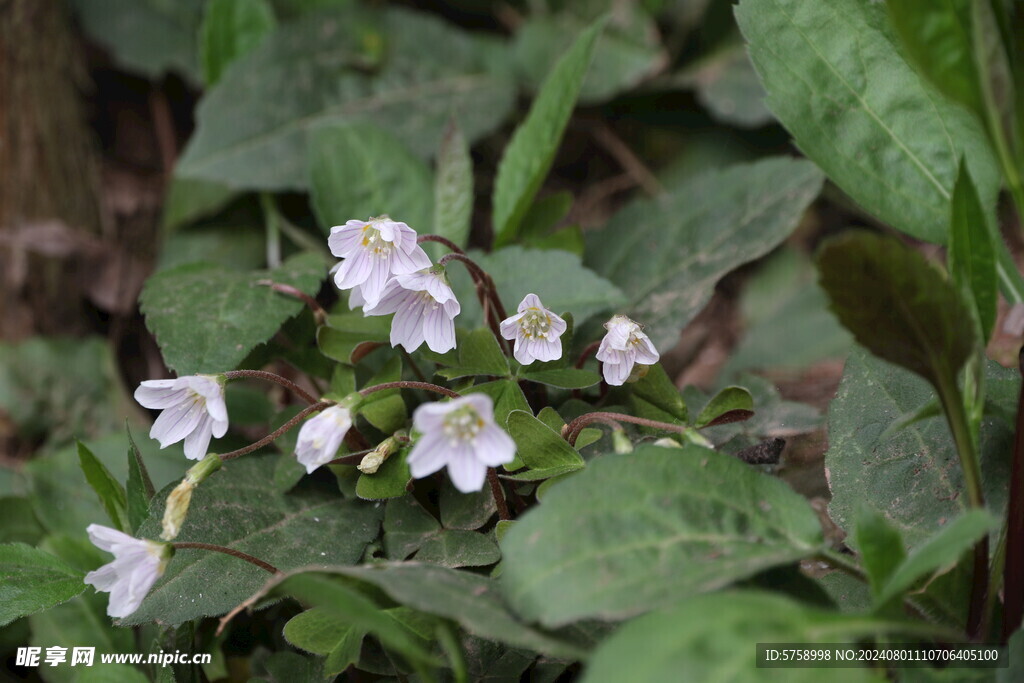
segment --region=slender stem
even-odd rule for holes
[[[510,520],[511,516],[509,510],[502,486],[495,469],[493,468],[487,468],[487,477],[492,493],[501,520]]]
[[[498,295],[492,278],[477,264],[463,253],[450,253],[439,259],[438,264],[443,266],[452,261],[458,261],[464,264],[472,277],[477,289],[477,294],[487,322],[499,344],[505,351],[506,355],[512,356],[512,348],[508,341],[504,339],[500,332],[499,323],[509,317]],[[491,317],[489,307],[493,308],[495,315]]]
[[[274,382],[286,388],[303,399],[310,403],[316,403],[317,399],[293,382],[277,374],[265,371],[257,370],[235,370],[222,373],[227,379],[243,378],[256,378]]]
[[[460,398],[461,394],[442,386],[437,385],[425,382],[411,381],[396,381],[376,385],[362,389],[358,392],[362,396],[366,396],[379,391],[396,388],[420,389],[444,395],[453,398]]]
[[[419,235],[417,239],[417,243],[430,242],[434,242],[442,244],[452,252],[456,254],[466,254],[457,244],[439,235],[429,234]]]
[[[605,422],[610,421],[631,423],[663,430],[681,433],[687,430],[685,426],[647,419],[624,414],[609,412],[591,412],[578,417],[562,428],[563,437],[573,446],[579,434],[587,424],[597,421]]]
[[[217,552],[235,557],[248,562],[274,575],[283,573],[271,564],[243,552],[230,548],[222,546],[204,543],[192,542],[175,542],[171,545],[176,549],[199,549]]]
[[[263,210],[266,234],[266,259],[268,268],[277,268],[281,262],[281,247],[280,230],[276,211],[271,194],[265,192],[260,194],[261,205]]]
[[[438,265],[445,266],[452,261],[458,261],[464,264],[475,282],[482,282],[486,284],[487,280],[487,275],[479,265],[465,254],[460,252],[446,254],[438,260]]]
[[[863,582],[868,583],[868,577],[859,565],[842,553],[829,549],[825,549],[818,553],[815,559],[822,561],[843,572]]]
[[[936,378],[936,388],[958,451],[968,496],[969,503],[972,508],[984,509],[984,498],[981,483],[980,463],[960,393],[957,388],[955,376],[950,373],[941,373]],[[986,626],[982,623],[987,598],[989,578],[989,544],[987,534],[974,545],[974,566],[972,588],[967,625],[968,636],[976,640]]]
[[[278,283],[268,279],[258,280],[256,284],[269,287],[275,291],[300,299],[310,308],[314,315],[317,325],[323,325],[326,320],[327,313],[313,297],[290,285],[282,283]]]
[[[1024,385],[1019,396],[1011,475],[1010,490],[1006,524],[1003,531],[1003,537],[1006,541],[1006,556],[1004,572],[1004,605],[1002,631],[1004,641],[1020,626],[1024,615]],[[1024,378],[1024,347],[1019,356],[1019,372]]]
[[[584,348],[576,362],[575,367],[578,369],[582,369],[589,357],[599,349],[601,343],[600,339],[591,343]]]
[[[258,441],[243,448],[223,454],[218,455],[222,461],[230,460],[250,453],[271,443],[298,424],[310,414],[334,405],[334,401],[321,401],[308,406],[295,416],[276,430]]]

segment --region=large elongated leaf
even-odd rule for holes
[[[641,446],[632,454],[604,456],[549,491],[542,505],[523,516],[501,541],[504,559],[502,582],[510,602],[519,613],[554,627],[583,618],[622,619],[698,593],[714,590],[769,567],[791,562],[813,553],[822,543],[818,521],[806,501],[778,480],[759,473],[738,460],[691,444],[682,449]]]
[[[308,253],[292,257],[273,271],[234,272],[208,264],[187,265],[157,273],[148,280],[141,296],[141,305],[149,328],[156,337],[167,365],[181,375],[197,373],[215,373],[233,369],[254,348],[274,335],[283,323],[303,308],[300,300],[276,292],[257,282],[267,279],[293,286],[311,295],[315,295],[325,275],[325,267],[319,255]]]
[[[1001,181],[982,126],[968,111],[944,99],[909,66],[901,54],[887,22],[885,4],[848,0],[808,3],[797,0],[742,0],[735,14],[749,44],[752,58],[768,92],[768,107],[793,135],[798,145],[847,194],[880,219],[917,238],[944,244],[951,196],[961,156],[965,156],[984,206],[993,204]]]
[[[128,521],[126,492],[120,483],[110,472],[80,440],[77,445],[80,466],[87,482],[96,494],[115,528],[126,533],[131,532],[132,526]]]
[[[467,142],[454,118],[446,130],[437,155],[437,166],[434,190],[434,210],[433,233],[449,239],[461,247],[465,247],[469,238],[474,197],[473,190],[473,166]],[[423,245],[434,258],[438,258],[445,252],[440,245]]]
[[[283,570],[309,565],[353,563],[359,559],[367,545],[378,533],[382,510],[364,501],[340,499],[337,494],[308,480],[285,495],[276,491],[273,481],[275,461],[284,455],[250,456],[227,464],[224,470],[202,484],[193,495],[189,513],[177,540],[205,542],[230,547],[260,558]],[[124,624],[138,624],[153,620],[176,625],[197,617],[223,614],[257,590],[266,580],[268,573],[241,560],[219,553],[196,550],[179,550],[169,564],[165,574],[135,613],[125,619]],[[169,488],[158,493],[149,518],[139,530],[140,537],[157,537]]]
[[[919,377],[857,350],[847,360],[843,379],[829,414],[829,448],[825,460],[832,494],[829,514],[842,527],[850,530],[860,505],[868,505],[885,514],[899,528],[909,548],[915,548],[968,508],[957,454],[948,428],[941,416],[921,420],[885,435],[891,423],[934,399],[934,391]],[[1011,425],[987,415],[980,428],[980,449],[985,500],[993,511],[1005,505],[1012,437]],[[987,368],[986,387],[989,401],[1008,414],[1015,412],[1019,385],[1017,373],[990,363]]]
[[[241,59],[204,99],[197,110],[198,127],[179,163],[179,175],[219,181],[234,187],[270,189],[301,189],[307,186],[307,131],[324,124],[371,122],[391,131],[417,155],[425,158],[435,153],[448,119],[455,113],[468,140],[474,140],[502,123],[513,102],[512,82],[503,72],[504,48],[498,43],[468,35],[436,19],[404,9],[374,11],[354,6],[306,16],[274,33],[254,51]]]
[[[433,200],[430,172],[425,163],[416,157],[389,131],[371,124],[359,123],[350,125],[323,127],[310,134],[310,182],[314,206],[321,228],[325,231],[350,219],[364,220],[368,218],[386,214],[420,231],[426,231],[433,211]]]
[[[969,172],[962,164],[953,194],[951,224],[948,258],[950,274],[961,289],[972,294],[972,305],[976,311],[980,325],[983,342],[987,343],[995,322],[998,296],[997,283],[996,251],[989,225],[995,225],[995,218],[985,215]]]
[[[521,221],[554,160],[554,156],[579,94],[597,39],[605,21],[599,20],[581,33],[571,47],[548,74],[526,119],[516,131],[501,160],[495,181],[493,222],[497,245],[504,244],[514,240]]]
[[[772,250],[795,228],[809,203],[819,194],[823,177],[819,170],[808,162],[785,158],[772,158],[752,164],[738,164],[723,170],[705,173],[670,188],[662,198],[636,200],[617,214],[605,229],[588,234],[585,262],[624,289],[628,299],[627,309],[631,317],[646,325],[649,336],[659,349],[673,345],[679,332],[707,303],[718,280],[729,271]]]
[[[206,7],[201,32],[200,54],[204,79],[208,87],[214,85],[219,79],[224,70],[235,60],[253,49],[274,28],[275,20],[272,8],[267,0],[210,0]]]
[[[83,574],[55,556],[21,543],[0,545],[0,582],[3,586],[3,599],[0,603],[0,626],[4,626],[14,619],[47,609],[72,598],[84,591]]]

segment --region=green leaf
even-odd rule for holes
[[[268,33],[272,31],[276,23],[272,8],[266,0],[210,0],[206,6],[200,33],[200,59],[205,83],[209,87],[215,84],[230,64],[256,47]]]
[[[359,410],[359,414],[375,427],[388,436],[406,425],[408,416],[404,400],[400,389],[396,388],[375,392],[369,395]],[[402,360],[401,356],[393,355],[383,366],[380,371],[367,382],[366,387],[401,380]]]
[[[886,601],[879,599],[884,585],[888,583],[894,572],[906,557],[902,535],[882,513],[866,507],[857,516],[854,539],[861,556],[861,561],[867,575],[878,606],[884,605]]]
[[[357,643],[361,643],[364,633],[352,627],[350,622],[337,616],[330,610],[324,607],[314,607],[291,618],[284,626],[283,634],[290,644],[313,654],[326,655],[347,641],[356,640],[353,636],[358,635]]]
[[[462,129],[470,143],[501,125],[514,103],[514,88],[503,67],[505,48],[498,42],[470,35],[433,17],[397,7],[378,11],[354,5],[308,15],[281,27],[235,64],[201,102],[196,112],[197,128],[178,164],[177,175],[221,182],[232,187],[272,190],[307,188],[307,132],[325,124],[371,123],[391,132],[417,156],[424,159],[435,153],[447,122],[455,111]]]
[[[226,465],[224,470],[203,483],[193,494],[189,513],[177,541],[202,541],[237,549],[260,558],[283,570],[311,564],[354,563],[361,557],[366,545],[378,535],[381,512],[374,505],[356,500],[341,500],[336,493],[308,478],[286,495],[276,491],[273,480],[274,468],[278,455],[250,455]],[[167,570],[135,613],[121,621],[126,626],[156,620],[173,626],[201,616],[222,615],[250,595],[266,581],[266,572],[235,557],[199,550],[179,550],[168,565]],[[139,531],[140,537],[158,537],[168,488],[158,493],[149,518]]]
[[[531,370],[531,366],[526,366],[520,371],[519,378],[526,380],[564,389],[581,389],[593,386],[599,383],[601,378],[598,374],[592,371],[573,368],[559,368]]]
[[[307,253],[291,257],[275,270],[241,273],[206,264],[185,265],[150,276],[142,292],[140,302],[149,329],[156,337],[166,364],[180,375],[223,372],[235,368],[251,350],[274,335],[285,321],[303,309],[303,302],[257,283],[267,279],[293,286],[310,295],[315,295],[325,275],[323,262],[317,254]]]
[[[465,335],[460,335],[458,342],[458,363],[455,367],[439,369],[436,373],[448,379],[479,375],[486,375],[500,377],[509,377],[509,366],[508,361],[491,330],[487,329],[477,329]]]
[[[956,374],[973,352],[976,341],[974,326],[964,324],[970,315],[957,291],[944,275],[921,255],[895,239],[860,231],[853,231],[827,241],[817,255],[821,285],[831,299],[831,309],[859,343],[883,359],[912,371],[937,386],[955,380]]]
[[[674,607],[644,616],[627,624],[601,643],[588,662],[582,683],[611,683],[627,680],[633,683],[656,683],[669,680],[713,681],[740,680],[752,682],[785,680],[796,683],[816,683],[822,679],[821,669],[792,667],[782,672],[757,666],[755,643],[768,642],[805,643],[811,645],[823,642],[854,644],[860,640],[899,630],[899,625],[809,607],[785,596],[753,591],[735,591],[696,596]],[[829,681],[862,682],[878,680],[868,668],[830,669],[828,676]]]
[[[0,626],[5,626],[15,619],[47,609],[71,599],[84,591],[83,574],[55,556],[21,543],[0,544],[0,578],[4,584],[3,599],[0,603]]]
[[[434,210],[433,233],[448,239],[463,248],[467,245],[470,233],[473,204],[473,167],[468,145],[455,118],[449,122],[441,142],[437,157],[437,165],[434,188]],[[439,258],[445,251],[441,245],[423,244],[431,258]]]
[[[494,515],[496,511],[496,505],[492,494],[486,486],[479,491],[466,494],[460,492],[446,479],[441,491],[439,504],[441,521],[444,527],[450,529],[476,530],[485,525]]]
[[[408,449],[401,449],[400,451],[389,456],[374,474],[360,473],[356,486],[356,495],[365,500],[381,500],[400,497],[407,494],[407,486],[412,479],[406,460]]]
[[[140,452],[126,424],[126,433],[129,444],[127,452],[128,472],[125,491],[128,521],[133,535],[148,515],[148,509],[150,501],[155,493],[155,488]]]
[[[571,193],[562,191],[536,199],[527,211],[522,220],[520,234],[525,241],[532,241],[547,236],[556,226],[568,216],[573,204],[573,197]]]
[[[236,197],[236,193],[231,189],[217,183],[191,180],[172,177],[165,196],[161,221],[164,230],[172,232],[188,224],[216,213]],[[165,255],[161,253],[161,263],[166,259]]]
[[[465,567],[477,567],[495,564],[501,559],[501,553],[493,538],[473,531],[465,530],[442,529],[425,540],[415,556],[416,561],[452,568]]]
[[[107,514],[116,529],[125,532],[131,531],[132,527],[128,520],[126,496],[124,489],[105,467],[87,447],[80,440],[77,445],[80,466],[89,485],[97,495]]]
[[[694,426],[699,429],[710,425],[727,414],[736,411],[753,412],[754,406],[753,397],[747,389],[737,386],[730,386],[724,388],[708,401],[697,417]]]
[[[626,313],[646,326],[646,331],[656,346],[664,349],[676,343],[679,331],[706,305],[719,278],[742,264],[762,256],[783,241],[797,225],[809,204],[819,193],[823,178],[821,172],[807,161],[771,157],[752,164],[736,164],[725,169],[706,172],[666,188],[666,194],[656,199],[638,199],[616,214],[605,229],[588,232],[586,262],[597,272],[621,286],[627,295]]]
[[[510,603],[520,614],[550,627],[584,618],[623,619],[697,593],[711,591],[774,566],[793,562],[814,553],[823,543],[818,520],[806,501],[781,481],[761,474],[732,457],[692,445],[680,449],[643,445],[630,454],[605,455],[550,490],[541,506],[528,511],[503,539],[503,584]]]
[[[309,681],[323,680],[326,675],[318,661],[308,657],[304,657],[294,652],[280,651],[271,654],[261,661],[256,657],[251,658],[256,669],[255,673],[265,673],[265,676],[249,679],[254,683],[289,683],[296,680]]]
[[[917,581],[942,569],[954,565],[979,539],[998,526],[998,521],[986,510],[969,510],[941,529],[922,543],[907,557],[889,572],[887,580],[878,587],[877,601],[880,605],[903,594],[912,587]]]
[[[915,375],[857,350],[847,360],[842,381],[829,410],[829,445],[825,465],[830,474],[832,498],[829,511],[838,526],[849,529],[862,504],[883,513],[899,528],[909,549],[914,549],[968,509],[961,471],[957,464],[957,454],[946,422],[940,417],[918,420],[893,433],[888,430],[891,423],[935,398],[933,389]],[[1013,429],[1001,420],[986,419],[981,422],[979,450],[985,499],[991,510],[1001,510],[1006,503],[1009,472],[1008,454],[1012,449]],[[988,399],[1005,411],[1015,411],[1021,384],[1018,373],[989,362],[985,382]]]
[[[981,99],[978,87],[978,75],[975,69],[971,36],[971,0],[945,0],[941,3],[918,0],[893,0],[886,3],[891,22],[902,42],[904,50],[914,67],[945,95],[981,114]]]
[[[411,496],[388,501],[383,524],[383,545],[388,558],[395,560],[406,559],[419,548],[428,537],[439,532],[441,527],[437,520],[429,513]]]
[[[750,60],[746,47],[741,44],[733,44],[718,50],[677,76],[672,78],[673,82],[695,89],[698,101],[720,122],[746,128],[758,128],[775,120],[764,102],[765,92]]]
[[[492,277],[506,309],[514,312],[527,293],[535,293],[550,311],[571,313],[577,326],[595,314],[617,308],[625,302],[622,292],[611,282],[583,266],[579,256],[563,251],[530,249],[514,246],[500,249],[489,254],[471,253],[471,257]],[[452,285],[462,305],[460,324],[471,327],[483,325],[482,313],[475,297],[472,282],[465,274],[449,268]]]
[[[494,413],[495,421],[499,424],[505,424],[510,413],[515,410],[530,411],[530,406],[517,382],[506,379],[502,379],[473,386],[462,393],[480,393],[490,396],[494,403]]]
[[[555,431],[527,411],[517,410],[510,413],[507,420],[508,431],[515,442],[518,457],[531,471],[529,480],[543,479],[581,469],[585,466],[585,462],[578,452]]]
[[[576,659],[582,654],[577,648],[531,627],[520,620],[509,610],[495,582],[481,575],[415,562],[389,562],[363,567],[330,567],[323,571],[363,581],[377,587],[399,604],[426,613],[453,620],[472,635],[553,656]]]
[[[971,304],[974,308],[981,326],[982,343],[987,343],[995,324],[998,295],[997,284],[996,255],[990,225],[996,225],[995,216],[990,217],[983,209],[966,164],[961,164],[951,203],[952,214],[948,256],[948,266],[952,279],[962,290],[971,294]]]
[[[155,79],[170,70],[177,71],[198,84],[197,51],[197,37],[202,18],[203,0],[182,0],[175,2],[160,0],[105,0],[101,3],[90,0],[72,0],[72,5],[85,32],[109,50],[117,63],[131,70]]]
[[[689,419],[687,406],[678,389],[668,376],[661,364],[657,363],[651,367],[641,379],[632,385],[632,391],[629,398],[630,409],[636,416],[664,422],[686,425]]]
[[[430,171],[424,162],[412,154],[402,142],[389,131],[369,123],[354,123],[346,125],[334,125],[313,129],[309,134],[309,175],[313,206],[321,228],[328,234],[332,226],[341,225],[350,219],[362,220],[382,215],[388,215],[421,231],[428,225],[433,212],[433,200]]]
[[[34,545],[44,533],[44,529],[36,518],[32,508],[32,503],[28,498],[20,496],[1,496],[0,501],[0,517],[4,522],[0,529],[0,543],[7,543],[16,542]]]
[[[921,79],[902,57],[889,27],[884,4],[849,0],[837,0],[809,5],[798,0],[741,0],[735,14],[749,45],[751,56],[768,93],[768,107],[795,138],[796,143],[844,192],[881,220],[916,238],[937,243],[944,243],[952,193],[961,157],[965,157],[984,205],[992,204],[1002,182],[982,126],[966,109],[946,100]]]
[[[327,316],[326,324],[319,327],[317,331],[317,340],[318,346],[324,355],[347,365],[354,365],[367,353],[381,344],[388,343],[390,336],[391,316],[364,316],[359,310],[349,313],[337,314]]]
[[[549,170],[579,93],[590,62],[596,41],[604,26],[604,20],[600,19],[584,30],[548,74],[526,118],[513,135],[498,166],[493,199],[493,222],[496,245],[509,244],[517,236],[521,221]]]

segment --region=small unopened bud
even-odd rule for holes
[[[179,485],[172,490],[167,499],[162,524],[163,530],[160,538],[166,541],[171,541],[176,538],[187,515],[193,491],[198,485],[221,467],[222,461],[218,455],[211,453],[187,471],[186,475]]]
[[[365,456],[357,466],[357,469],[364,474],[374,474],[388,457],[398,450],[400,443],[395,437],[390,437],[382,442],[372,451]]]
[[[633,445],[625,431],[622,429],[612,429],[611,434],[614,452],[622,454],[633,452]]]
[[[714,444],[696,430],[692,428],[687,428],[682,434],[685,440],[700,446],[711,449],[714,449]]]
[[[663,447],[676,448],[680,449],[684,447],[676,440],[670,437],[663,437],[654,441],[652,445]]]
[[[627,380],[625,381],[628,383],[633,383],[638,381],[646,376],[650,370],[651,366],[638,363],[633,367]]]

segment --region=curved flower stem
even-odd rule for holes
[[[487,468],[487,477],[496,506],[501,520],[510,520],[511,517],[503,489],[495,468]]]
[[[222,461],[230,460],[250,453],[272,442],[291,429],[308,416],[310,414],[321,410],[336,404],[332,401],[321,401],[308,406],[290,420],[268,435],[258,441],[243,448],[223,454],[218,455]]]
[[[396,381],[376,385],[362,389],[358,393],[364,397],[376,392],[394,388],[399,388],[420,389],[444,395],[453,398],[460,398],[461,394],[445,387],[425,382],[411,381]]]
[[[450,240],[439,235],[431,234],[426,234],[418,236],[417,243],[430,242],[440,243],[454,253],[462,255],[466,253],[460,247]]]
[[[235,370],[222,373],[227,379],[232,379],[244,377],[261,379],[273,382],[279,384],[308,402],[309,403],[316,403],[317,399],[293,382],[279,375],[270,372],[258,370]]]
[[[222,546],[204,543],[192,542],[175,542],[171,544],[175,549],[198,549],[218,552],[238,558],[250,563],[274,575],[284,573],[272,565],[255,557],[234,549]]]
[[[575,367],[577,369],[582,369],[589,357],[599,349],[601,343],[600,339],[591,343],[584,348],[576,362]]]
[[[282,283],[278,283],[268,279],[263,279],[256,282],[257,285],[267,286],[276,291],[302,300],[311,310],[313,314],[317,325],[323,325],[326,320],[327,313],[313,297],[290,285]]]
[[[489,274],[471,259],[463,253],[450,253],[439,259],[438,263],[443,266],[452,261],[458,261],[464,264],[474,281],[486,322],[500,345],[505,351],[506,355],[512,356],[512,349],[508,341],[503,338],[500,332],[499,323],[509,317],[498,295],[495,284]],[[490,314],[493,309],[494,315]]]
[[[599,421],[607,424],[613,423],[620,428],[619,422],[627,422],[672,432],[683,433],[687,428],[683,426],[624,414],[609,412],[594,412],[582,415],[563,427],[562,434],[570,445],[574,445],[579,434],[589,423]]]

